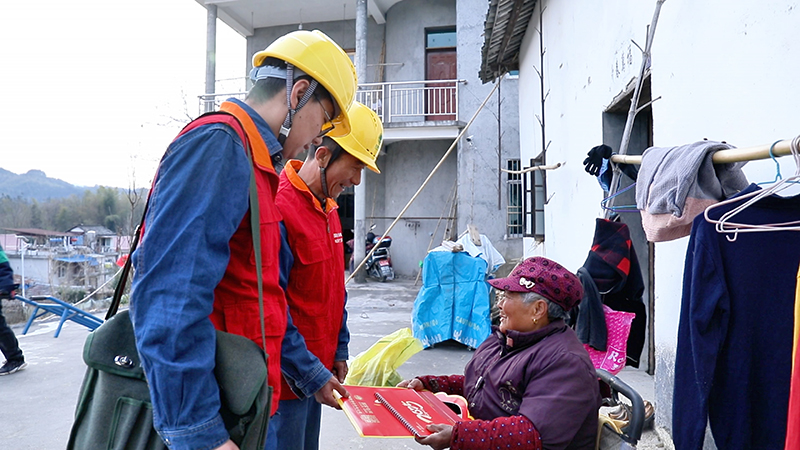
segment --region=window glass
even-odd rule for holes
[[[454,29],[450,30],[428,31],[427,36],[426,48],[448,48],[457,46],[457,38],[456,31]]]
[[[540,211],[535,211],[535,228],[534,233],[536,238],[543,239],[544,235],[544,210]]]
[[[507,173],[507,227],[506,234],[510,237],[518,237],[523,235],[523,216],[522,189],[521,174]],[[520,159],[512,159],[507,161],[507,170],[511,170],[516,171],[520,170]]]
[[[522,212],[523,224],[523,235],[527,237],[533,237],[538,240],[544,240],[544,218],[545,190],[545,175],[543,171],[532,171],[523,175],[523,190],[522,194],[524,199]],[[541,165],[542,159],[532,159],[530,167]]]

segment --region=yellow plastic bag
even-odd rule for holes
[[[410,328],[404,328],[382,338],[365,351],[356,356],[349,366],[349,371],[344,384],[351,385],[384,387],[388,386],[392,387],[404,380],[396,370],[412,356],[423,349],[421,342],[413,336]]]

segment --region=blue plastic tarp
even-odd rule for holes
[[[448,339],[453,339],[467,346],[477,348],[489,335],[491,330],[489,297],[490,285],[485,281],[487,264],[484,259],[472,257],[464,252],[435,251],[429,253],[423,262],[423,285],[415,300],[412,315],[412,326],[413,336],[421,341],[425,348]]]
[[[78,254],[80,255],[75,255],[71,256],[55,258],[58,262],[59,261],[70,263],[79,263],[88,262],[92,266],[100,265],[96,258],[85,255]]]

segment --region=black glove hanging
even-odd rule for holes
[[[609,159],[612,154],[612,148],[606,145],[594,146],[587,154],[587,158],[583,162],[586,172],[596,177],[600,172],[602,165],[604,159]]]

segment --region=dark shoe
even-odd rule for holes
[[[7,361],[0,369],[0,376],[9,375],[24,369],[27,365],[26,361],[13,362]]]

